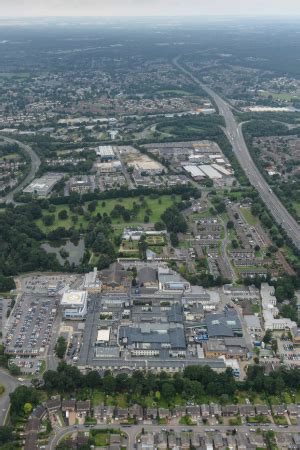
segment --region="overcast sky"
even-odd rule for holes
[[[0,0],[0,17],[3,16],[130,16],[189,15],[290,15],[300,15],[300,0]]]

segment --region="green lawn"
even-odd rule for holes
[[[162,213],[176,201],[180,201],[180,196],[173,197],[170,195],[166,195],[154,199],[149,196],[145,196],[144,199],[146,206],[141,208],[137,216],[128,222],[125,222],[122,217],[118,218],[113,218],[112,222],[118,230],[118,224],[123,231],[124,225],[128,226],[143,224],[146,210],[150,208],[149,221],[152,223],[159,221]],[[47,209],[42,211],[43,215],[55,214],[55,220],[52,226],[45,226],[41,218],[36,221],[36,223],[43,232],[48,232],[59,227],[63,227],[67,229],[73,226],[78,230],[82,227],[84,229],[87,225],[87,221],[83,216],[72,213],[68,205],[57,205],[54,213],[50,213]],[[96,209],[92,214],[94,216],[98,213],[102,214],[105,213],[110,214],[116,204],[121,204],[127,209],[132,209],[134,203],[141,203],[139,197],[133,197],[131,198],[111,199],[103,201],[98,201]],[[58,219],[58,215],[61,210],[66,210],[68,214],[68,218],[65,220]],[[78,221],[74,226],[71,217],[77,215]]]
[[[21,158],[19,157],[21,156],[16,153],[12,153],[8,154],[4,156],[0,157],[0,161],[10,161],[15,160],[19,158]]]
[[[298,215],[300,215],[300,202],[293,202],[293,206],[295,209]]]
[[[101,405],[99,404],[104,403],[105,396],[102,391],[94,390],[93,393],[92,397],[93,405],[96,406]]]
[[[237,417],[229,419],[229,425],[232,426],[238,426],[242,424],[241,418],[242,417],[238,416]]]
[[[278,425],[286,425],[288,424],[286,419],[285,416],[273,416],[274,420],[274,422]]]
[[[103,433],[100,432],[95,435],[94,434],[95,444],[97,446],[105,446],[109,445],[109,443],[110,439],[109,434],[105,433],[107,432]]]
[[[261,308],[260,307],[258,304],[252,304],[251,307],[251,311],[253,314],[258,313],[259,313]]]
[[[36,221],[37,226],[44,232],[47,233],[59,227],[63,227],[67,229],[73,227],[78,230],[82,227],[85,228],[87,225],[87,221],[83,216],[76,214],[72,213],[68,205],[57,205],[54,213],[50,213],[47,209],[42,211],[43,215],[55,215],[55,220],[53,224],[47,227],[43,222],[41,218]],[[58,215],[61,210],[66,210],[68,214],[68,218],[65,220],[58,219]],[[78,218],[78,222],[74,225],[71,218],[74,214]]]
[[[180,418],[179,424],[182,425],[187,425],[189,426],[198,425],[194,422],[193,422],[189,416],[184,416]]]
[[[162,94],[166,93],[168,94],[170,93],[176,95],[188,96],[193,95],[187,91],[178,89],[166,89],[164,90],[158,90],[157,92]]]
[[[258,223],[258,219],[252,214],[250,208],[240,208],[240,210],[242,213],[244,217],[248,224],[252,226],[257,224]]]
[[[300,403],[300,391],[296,391],[295,396],[295,401],[296,403]]]
[[[293,99],[298,99],[298,97],[292,93],[284,92],[276,93],[268,91],[261,91],[260,94],[261,96],[266,97],[272,96],[273,99],[285,101],[290,101]]]

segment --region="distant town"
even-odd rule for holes
[[[158,17],[157,22],[142,21],[128,28],[121,19],[101,22],[51,21],[0,25],[0,366],[0,450],[128,449],[275,450],[300,448],[300,139],[299,27],[291,22],[271,29],[269,24],[252,22],[226,23],[215,26],[171,18],[168,23]]]

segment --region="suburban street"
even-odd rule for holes
[[[171,431],[177,432],[188,431],[202,433],[206,431],[217,432],[217,431],[224,432],[236,429],[245,434],[249,434],[251,426],[243,425],[236,427],[225,425],[215,425],[212,427],[205,425],[188,427],[185,425],[172,425],[164,427],[157,425],[134,425],[127,427],[115,424],[102,424],[100,425],[95,425],[92,429],[118,429],[118,428],[128,436],[128,449],[133,449],[135,444],[137,435],[141,433],[143,428],[145,432],[160,432],[163,428],[168,431],[173,430]],[[57,429],[53,437],[46,448],[49,450],[54,450],[59,442],[70,433],[77,431],[87,431],[90,429],[82,424],[77,426],[72,426],[61,429]],[[295,425],[284,428],[273,424],[266,429],[271,429],[276,432],[291,433],[299,433],[299,426]]]
[[[6,137],[7,136],[0,136],[0,138],[10,144],[18,144],[23,151],[30,157],[30,166],[31,164],[30,170],[26,177],[11,191],[7,195],[3,197],[2,201],[8,203],[14,203],[13,196],[24,187],[30,183],[34,178],[40,166],[41,162],[39,157],[33,150],[30,146],[25,144],[20,141]]]
[[[258,191],[263,201],[271,213],[277,223],[282,226],[297,248],[300,249],[300,226],[282,204],[275,194],[274,194],[265,180],[259,171],[251,157],[243,136],[242,129],[243,123],[238,124],[231,110],[231,106],[210,88],[204,84],[178,62],[179,56],[173,60],[175,66],[208,93],[209,96],[213,99],[219,110],[219,114],[223,116],[225,121],[226,127],[225,132],[233,148],[233,150],[239,162],[250,182]]]
[[[15,390],[16,388],[22,384],[30,384],[26,382],[21,382],[17,379],[13,377],[6,371],[2,369],[0,369],[0,384],[1,384],[5,387],[5,391],[0,397],[0,426],[4,425],[5,421],[8,411],[10,405],[10,401],[9,394]]]

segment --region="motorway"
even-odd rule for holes
[[[22,382],[13,377],[6,371],[2,369],[0,369],[0,384],[4,386],[5,387],[5,391],[0,397],[0,426],[4,425],[8,412],[10,405],[10,401],[9,394],[13,392],[16,388],[22,384],[29,384],[26,381]]]
[[[283,205],[278,198],[273,192],[259,171],[251,157],[243,136],[242,129],[243,123],[238,124],[231,110],[231,106],[210,88],[204,84],[178,62],[179,56],[173,60],[174,65],[181,71],[208,93],[208,94],[215,102],[219,110],[219,114],[223,116],[225,121],[226,127],[225,132],[233,148],[233,150],[239,162],[250,182],[260,194],[261,198],[271,213],[278,225],[282,227],[298,249],[300,249],[300,226]]]
[[[224,425],[215,425],[212,427],[205,425],[192,426],[172,425],[164,427],[156,425],[134,425],[127,427],[115,424],[103,424],[99,425],[95,425],[92,429],[119,429],[128,436],[128,442],[127,449],[134,449],[136,441],[137,435],[141,433],[143,428],[145,432],[161,432],[163,427],[164,430],[178,432],[187,431],[187,427],[191,432],[204,433],[205,431],[218,432],[216,431],[225,432],[230,430],[232,431],[236,429],[244,434],[250,433],[250,428],[255,427],[253,426],[243,425],[235,427]],[[55,434],[52,438],[47,446],[47,450],[54,450],[60,441],[65,437],[75,431],[87,431],[91,429],[83,425],[75,426],[71,426],[55,430]],[[287,428],[283,428],[277,425],[272,424],[268,426],[267,430],[271,429],[276,432],[289,433],[299,433],[299,425],[291,426]]]
[[[34,178],[40,166],[41,162],[38,156],[29,145],[27,145],[20,141],[4,136],[0,136],[0,138],[8,143],[13,144],[18,144],[21,149],[29,156],[31,165],[30,170],[26,177],[11,191],[5,196],[0,200],[7,203],[14,203],[13,196],[24,187],[30,183]]]

